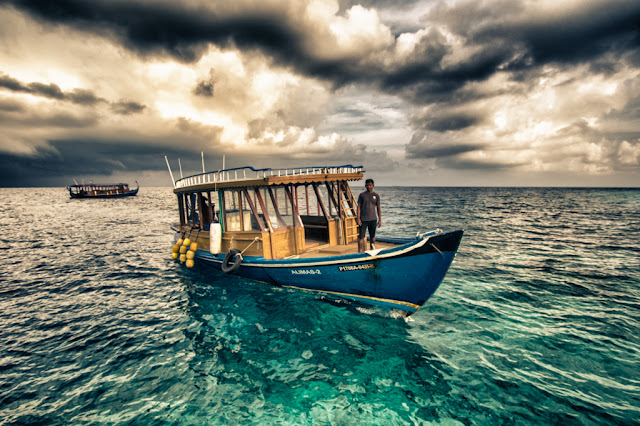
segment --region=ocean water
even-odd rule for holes
[[[458,255],[439,290],[420,311],[405,320],[385,310],[333,300],[314,293],[274,287],[195,267],[191,271],[170,259],[177,201],[169,188],[141,188],[138,197],[116,200],[70,200],[62,188],[0,189],[0,424],[215,424],[386,425],[637,424],[640,414],[640,190],[624,189],[440,188],[376,188],[383,201],[383,236],[408,235],[437,228],[466,230]]]

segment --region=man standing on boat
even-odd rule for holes
[[[365,241],[367,228],[369,230],[370,244],[370,249],[375,249],[375,238],[376,226],[381,227],[381,208],[379,195],[373,191],[374,187],[374,183],[373,179],[367,179],[365,184],[366,191],[361,193],[358,198],[357,221],[359,226],[358,247],[359,252],[365,251]]]

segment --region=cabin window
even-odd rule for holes
[[[324,216],[329,219],[337,219],[341,217],[355,217],[355,207],[353,202],[351,189],[347,183],[343,182],[329,182],[325,184],[318,184],[300,185],[297,189],[300,214],[306,216]]]
[[[305,216],[315,216],[329,218],[333,218],[338,217],[338,211],[336,207],[336,200],[331,200],[329,192],[325,185],[317,184],[310,184],[306,185],[300,185],[293,190],[297,194],[297,198],[300,215]]]
[[[225,231],[239,231],[243,230],[243,218],[249,220],[248,213],[250,212],[242,212],[239,202],[239,195],[237,191],[233,190],[227,190],[223,192],[225,213],[224,222]]]
[[[274,218],[273,223],[274,228],[293,226],[293,213],[291,204],[286,195],[284,187],[269,187],[265,189],[265,197],[268,201],[267,203],[269,211],[270,217]]]
[[[200,219],[196,203],[197,203],[197,197],[196,193],[185,194],[186,204],[186,217],[187,223],[193,226],[199,226],[200,222]]]
[[[199,193],[197,197],[198,203],[198,212],[201,218],[200,222],[201,224],[201,228],[205,230],[210,230],[210,223],[218,222],[218,216],[219,212],[216,207],[217,207],[216,196],[217,198],[217,192],[210,192],[203,193]]]
[[[265,230],[264,215],[261,215],[259,209],[256,205],[255,200],[246,188],[238,190],[226,190],[223,192],[225,217],[224,222],[225,231],[260,231]]]
[[[179,197],[180,215],[181,223],[194,227],[198,227],[205,230],[209,230],[211,222],[218,222],[219,218],[219,210],[217,206],[217,196],[216,192],[204,192],[198,193],[181,194]]]
[[[285,186],[262,187],[258,188],[252,187],[237,189],[223,190],[225,219],[224,217],[224,226],[226,231],[270,231],[292,227],[297,219],[299,225],[303,224],[295,213],[295,189],[291,185]]]

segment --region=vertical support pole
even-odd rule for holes
[[[285,197],[289,199],[292,205],[292,216],[293,220],[292,221],[293,229],[294,245],[295,253],[299,254],[302,250],[298,243],[298,230],[303,228],[302,222],[297,213],[296,203],[294,205],[293,199],[292,192],[290,188],[292,184],[284,186]],[[286,203],[286,198],[284,202]]]
[[[341,221],[345,222],[346,215],[343,208],[342,201],[342,191],[341,182],[337,182],[337,189],[338,209],[338,215]]]
[[[305,193],[306,201],[307,213],[308,217],[310,215],[309,210],[309,199],[308,188],[308,184],[305,184]]]
[[[287,203],[287,199],[286,194],[287,190],[287,186],[285,186],[284,189],[285,201],[285,215],[288,216],[289,210],[289,203]]]
[[[292,189],[293,185],[285,186],[285,191],[286,195],[292,204],[292,208],[293,224],[294,227],[302,227],[303,225],[302,221],[299,215],[298,207],[297,202],[297,198],[294,202],[294,192]]]
[[[241,191],[236,191],[238,195],[238,210],[239,218],[240,230],[243,231],[245,230],[244,226],[244,222],[242,200],[242,195]]]
[[[191,220],[192,218],[191,224],[192,226],[196,225],[197,202],[197,195],[196,193],[192,193],[188,195],[190,196],[191,209]]]
[[[269,187],[268,190],[270,197],[272,201],[277,218],[281,226],[286,227],[286,223],[281,216],[280,212],[279,211],[279,207],[277,202],[277,198],[274,194],[271,187]]]
[[[170,166],[168,161],[167,156],[165,156],[165,160],[167,164],[172,182],[173,187],[175,188],[175,182]],[[76,183],[77,186],[77,183],[74,178],[74,182]]]
[[[255,205],[252,201],[247,189],[243,187],[242,192],[242,193],[247,201],[248,204],[250,209],[251,209],[252,213],[256,220],[261,231],[264,232],[265,228],[263,223],[259,216]]]
[[[179,213],[181,236],[182,238],[182,228],[185,224],[185,210],[184,195],[182,194],[178,194]]]
[[[214,218],[213,203],[213,201],[211,197],[211,192],[210,189],[207,193],[208,204],[209,216],[210,221],[213,222]]]
[[[196,196],[200,218],[199,222],[200,224],[199,228],[204,231],[204,220],[206,209],[205,211],[206,207],[204,204],[204,198],[202,193],[201,192],[196,194]]]
[[[324,216],[328,221],[330,218],[325,207],[321,197],[321,193],[320,193],[319,189],[315,183],[312,184],[312,185],[316,195],[318,203],[318,209],[320,214],[320,209],[321,209]]]
[[[273,228],[271,222],[271,220],[268,214],[268,211],[264,202],[262,196],[259,191],[260,190],[256,188],[254,192],[257,198],[259,204],[262,210],[266,224],[270,233],[273,233]]]
[[[224,234],[226,223],[226,207],[225,194],[223,190],[219,190],[218,192],[219,202],[219,209],[220,213],[219,216],[219,220],[221,224],[222,232]]]

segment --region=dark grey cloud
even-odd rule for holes
[[[207,141],[207,145],[214,145],[220,147],[221,140],[220,140],[224,129],[222,126],[208,125],[182,117],[177,119],[176,126],[183,134],[194,138],[194,140]]]
[[[70,141],[50,141],[48,148],[39,148],[34,154],[25,155],[0,152],[0,186],[7,187],[51,186],[65,186],[73,183],[73,179],[88,181],[96,176],[107,176],[112,175],[117,178],[118,174],[136,175],[151,171],[166,171],[165,155],[174,162],[180,157],[183,169],[187,173],[198,173],[201,169],[201,158],[190,150],[184,150],[177,148],[155,146],[151,143],[145,144],[120,140],[114,141],[74,140]],[[214,151],[205,151],[204,155],[209,164],[221,163],[221,155]],[[171,166],[177,169],[177,163]]]
[[[104,102],[104,100],[98,97],[90,91],[82,89],[75,89],[69,92],[63,92],[58,85],[52,83],[46,84],[38,82],[24,83],[10,76],[0,72],[0,87],[15,92],[20,92],[42,97],[60,100],[64,100],[72,102],[76,104],[91,105],[95,104],[99,102]]]
[[[422,19],[437,25],[464,39],[466,44],[475,48],[475,54],[460,59],[457,63],[443,64],[442,59],[452,48],[443,35],[435,28],[422,40],[409,62],[392,65],[388,70],[375,67],[358,57],[338,60],[320,60],[304,43],[304,31],[294,19],[282,16],[284,10],[247,10],[233,14],[216,14],[213,8],[196,7],[188,3],[118,2],[99,0],[88,2],[81,0],[6,0],[8,4],[44,20],[119,38],[132,50],[145,54],[168,54],[184,62],[196,61],[209,43],[221,46],[235,46],[247,49],[260,49],[285,66],[291,66],[304,74],[325,78],[339,85],[351,82],[373,83],[390,92],[399,92],[415,103],[429,102],[426,97],[449,96],[470,81],[482,81],[497,72],[515,71],[541,66],[547,63],[575,63],[591,61],[606,55],[611,62],[623,59],[640,48],[640,2],[633,0],[614,0],[588,4],[571,14],[552,13],[536,16],[527,16],[524,1],[502,0],[487,2],[468,1],[451,4],[441,3]],[[205,84],[196,88],[199,94],[211,93]],[[370,4],[378,6],[387,4],[379,1]],[[344,2],[343,7],[349,7],[352,2]]]
[[[531,17],[523,1],[500,0],[492,2],[465,1],[448,6],[443,3],[432,10],[428,16],[428,20],[445,26],[455,33],[478,45],[485,46],[484,51],[489,53],[496,44],[505,57],[507,68],[529,67],[552,62],[556,63],[577,63],[590,61],[607,54],[614,54],[620,59],[619,53],[636,51],[640,46],[640,3],[633,0],[590,2],[566,12],[561,3],[557,7],[545,13],[539,12]]]
[[[38,148],[35,154],[25,155],[0,152],[0,187],[65,186],[73,183],[73,179],[87,181],[97,176],[112,176],[116,179],[123,174],[135,177],[137,173],[160,172],[168,174],[164,155],[168,157],[175,178],[179,178],[178,157],[185,176],[202,172],[201,156],[175,142],[174,147],[160,146],[139,141],[69,140],[49,141],[49,146],[45,148]],[[368,150],[364,145],[351,145],[344,142],[335,152],[313,158],[290,159],[276,154],[236,154],[226,157],[226,168],[246,166],[248,164],[258,164],[262,167],[298,167],[328,164],[352,164],[358,166],[367,164],[370,171],[389,171],[398,167],[398,163],[390,158],[385,151]],[[216,149],[204,149],[205,167],[209,171],[221,168],[223,151]]]
[[[435,29],[420,43],[426,46],[411,63],[385,75],[381,80],[383,89],[400,91],[406,98],[417,104],[445,100],[458,96],[458,92],[469,82],[483,81],[498,72],[510,72],[513,79],[523,80],[531,77],[529,73],[536,73],[543,65],[552,64],[569,66],[582,63],[590,63],[594,72],[610,73],[619,68],[621,62],[637,64],[640,48],[640,3],[636,1],[608,1],[587,5],[574,13],[563,15],[550,13],[538,16],[529,16],[524,9],[524,2],[504,0],[492,2],[459,2],[449,5],[442,3],[425,17],[426,21],[437,24],[465,40],[467,45],[475,48],[475,53],[447,66],[442,66],[441,60],[452,48]]]
[[[413,115],[411,120],[414,128],[439,132],[454,131],[461,130],[479,124],[483,118],[475,114],[463,112],[446,112],[435,111]]]
[[[63,92],[57,84],[46,84],[38,82],[25,83],[5,74],[0,74],[0,89],[4,88],[14,92],[18,92],[27,93],[36,96],[70,102],[79,105],[92,106],[99,103],[107,103],[107,100],[98,96],[90,90],[82,89],[77,88],[67,92]],[[142,112],[147,106],[133,101],[121,100],[110,104],[111,110],[120,115],[127,115]]]
[[[62,99],[65,97],[62,91],[58,86],[54,84],[50,84],[46,85],[41,83],[30,83],[25,91],[29,93],[32,93],[55,99]]]
[[[8,127],[13,128],[45,128],[47,127],[72,129],[87,128],[98,123],[99,119],[96,114],[82,114],[74,112],[59,110],[47,110],[43,111],[35,110],[25,104],[9,103],[5,103],[6,108],[2,108],[4,103],[0,102],[0,124],[4,124]]]
[[[409,159],[429,159],[434,160],[437,167],[459,170],[478,170],[495,171],[506,170],[523,165],[523,163],[513,162],[506,164],[503,162],[494,161],[483,159],[475,160],[463,155],[475,151],[481,151],[490,147],[484,144],[457,142],[442,140],[439,139],[432,134],[421,132],[417,132],[413,137],[410,143],[406,145],[406,157]]]
[[[331,119],[332,125],[339,126],[340,133],[359,133],[383,129],[389,126],[388,120],[378,115],[373,111],[365,110],[352,107],[345,107],[333,112]]]
[[[20,112],[24,111],[23,105],[17,101],[11,100],[0,99],[0,116],[4,111],[5,113],[10,112],[8,113]]]
[[[296,46],[297,34],[292,28],[281,23],[281,17],[276,14],[246,11],[240,14],[226,18],[221,18],[214,12],[203,7],[184,5],[180,2],[170,3],[132,1],[128,2],[97,0],[89,2],[82,0],[62,0],[54,2],[46,0],[7,0],[6,3],[46,21],[60,23],[91,32],[102,33],[114,38],[120,38],[130,49],[146,54],[157,54],[166,53],[183,62],[192,62],[197,60],[206,48],[207,42],[225,46],[232,42],[245,47],[260,47],[282,55],[285,51],[300,54],[299,46]]]
[[[507,164],[503,162],[482,160],[473,160],[456,156],[450,156],[442,158],[438,158],[435,163],[440,167],[455,170],[462,170],[471,171],[469,170],[494,172],[507,171],[511,170],[520,166],[524,166],[529,165],[525,162],[514,162]],[[508,182],[501,181],[500,184],[503,185],[508,184]]]
[[[623,53],[622,57],[618,55],[617,60],[624,60],[624,53],[633,51],[640,48],[640,7],[636,1],[617,1],[593,5],[587,5],[577,15],[569,16],[561,20],[551,20],[547,22],[536,22],[530,25],[524,25],[512,26],[505,28],[505,33],[517,35],[521,38],[536,63],[546,63],[550,62],[571,63],[590,61],[604,55]]]
[[[435,139],[428,134],[417,132],[412,138],[409,144],[406,145],[406,152],[407,158],[433,158],[454,157],[458,155],[478,150],[482,150],[484,146],[476,144],[447,142]]]
[[[87,105],[93,105],[100,102],[104,102],[105,100],[95,95],[92,91],[84,89],[75,89],[65,94],[66,98],[67,99],[76,104]]]
[[[199,82],[193,90],[193,92],[195,95],[207,97],[212,97],[214,94],[214,83],[211,81],[204,81],[204,80]]]
[[[120,101],[111,104],[112,111],[118,114],[123,115],[127,115],[139,113],[143,111],[146,107],[146,106],[136,102],[132,101]]]
[[[468,152],[474,151],[480,149],[476,145],[458,144],[447,146],[432,147],[422,144],[409,144],[407,147],[407,154],[408,158],[432,158],[449,157]]]

